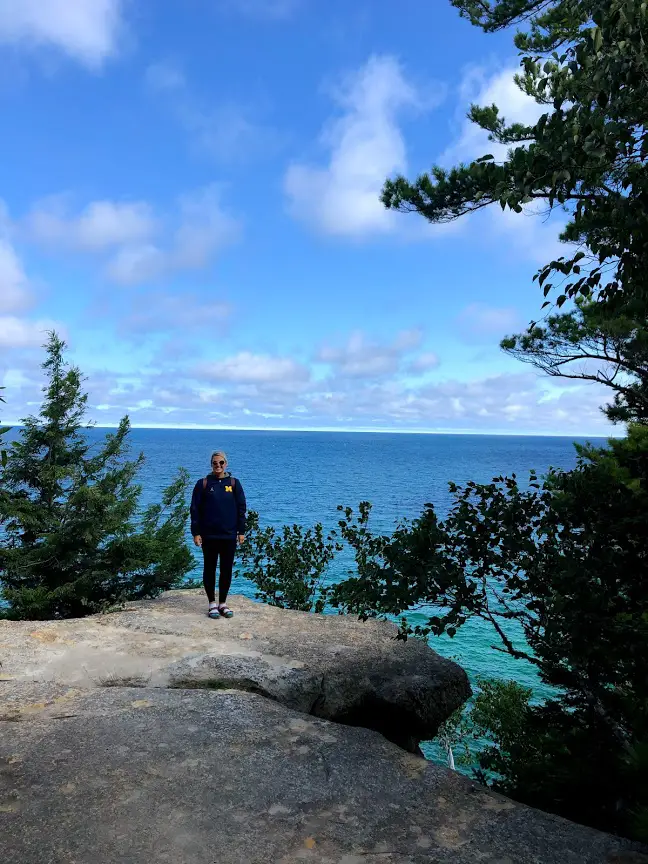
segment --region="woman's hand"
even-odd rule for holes
[[[239,546],[243,544],[245,540],[245,535],[241,534],[239,534],[237,540],[238,540],[238,544]]]
[[[198,547],[202,547],[202,538],[200,535],[196,535],[193,539],[196,546]]]

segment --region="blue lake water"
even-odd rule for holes
[[[195,479],[209,472],[209,458],[213,449],[223,449],[228,453],[230,471],[243,483],[250,509],[258,510],[263,523],[277,526],[295,522],[307,526],[321,520],[325,527],[335,527],[338,519],[337,504],[355,506],[364,499],[373,503],[372,524],[376,531],[389,531],[399,518],[417,516],[428,501],[444,516],[451,503],[448,482],[487,481],[500,474],[516,473],[523,482],[532,468],[542,474],[550,467],[571,468],[577,461],[572,439],[559,437],[436,435],[361,433],[326,433],[133,429],[132,433],[132,450],[144,452],[147,462],[141,478],[144,501],[155,500],[178,466],[186,467]],[[512,678],[531,686],[538,686],[534,672],[528,665],[490,648],[496,641],[489,626],[479,621],[465,625],[454,638],[432,638],[431,645],[443,655],[457,657],[469,674]],[[353,559],[344,555],[334,562],[329,577],[334,580],[344,576]],[[254,586],[245,579],[236,577],[231,591],[254,597]],[[201,553],[195,549],[196,566],[192,578],[201,577]],[[587,439],[602,445],[605,439]],[[425,619],[425,609],[419,611],[420,620]]]
[[[210,453],[217,448],[227,451],[230,469],[244,486],[249,508],[259,511],[262,523],[278,526],[294,522],[309,526],[320,520],[326,527],[335,527],[339,517],[337,504],[355,506],[364,499],[373,503],[372,525],[375,531],[388,532],[400,518],[417,516],[427,502],[433,503],[442,516],[451,504],[448,482],[489,482],[495,475],[515,473],[525,482],[531,468],[542,474],[550,467],[570,469],[577,461],[572,439],[559,437],[435,435],[360,433],[326,433],[134,429],[131,434],[132,451],[145,453],[146,463],[140,478],[143,489],[142,504],[156,500],[179,466],[186,467],[195,480],[209,472]],[[469,622],[452,638],[431,638],[430,645],[441,654],[456,658],[473,678],[478,675],[514,679],[542,693],[532,667],[492,648],[497,642],[489,625],[481,622]],[[353,559],[343,555],[333,566],[328,577],[333,580],[343,577]],[[236,575],[231,591],[254,598],[254,585]],[[201,554],[194,546],[195,569],[189,578],[201,578]],[[89,433],[93,439],[103,436],[106,430],[95,429]],[[417,613],[421,621],[426,618],[424,608]],[[605,439],[587,439],[602,445]]]

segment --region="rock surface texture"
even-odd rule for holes
[[[154,601],[129,604],[123,612],[68,621],[0,623],[0,661],[4,657],[3,673],[18,681],[53,681],[83,688],[132,683],[151,687],[176,688],[239,689],[275,700],[289,708],[337,722],[375,729],[402,747],[417,753],[419,741],[434,737],[440,724],[471,695],[467,676],[458,665],[439,656],[420,641],[396,642],[396,627],[378,622],[359,623],[356,619],[285,611],[241,597],[230,598],[238,613],[232,620],[208,620],[202,592],[196,591],[171,591]]]
[[[6,864],[132,864],[155,862],[175,864],[288,864],[311,861],[320,864],[473,864],[525,864],[529,862],[648,864],[648,857],[624,842],[513,803],[411,753],[470,692],[464,673],[419,642],[397,643],[390,625],[281,611],[240,598],[230,599],[238,615],[232,620],[208,621],[200,592],[170,592],[156,601],[129,605],[123,612],[66,622],[0,622],[0,860]]]

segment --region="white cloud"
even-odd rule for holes
[[[505,160],[510,146],[489,141],[488,133],[464,116],[470,103],[485,107],[495,104],[499,109],[499,113],[508,123],[517,122],[532,126],[549,108],[539,104],[520,89],[513,80],[520,67],[508,65],[490,74],[483,67],[470,67],[466,72],[460,85],[458,97],[462,117],[456,139],[440,157],[440,164],[450,167],[462,163],[469,163],[487,154],[492,154],[497,162]],[[566,253],[565,246],[557,239],[566,221],[565,215],[560,210],[549,217],[545,214],[548,208],[546,202],[539,201],[525,206],[523,212],[518,214],[508,209],[504,211],[497,205],[491,205],[486,211],[474,215],[471,220],[479,225],[479,232],[489,245],[497,244],[505,248],[508,256],[530,260],[537,264],[543,264]]]
[[[207,266],[218,252],[238,238],[241,225],[221,206],[219,189],[212,185],[179,198],[175,214],[156,214],[148,202],[117,202],[105,200],[90,203],[77,215],[69,215],[63,198],[51,198],[37,204],[25,221],[26,234],[35,241],[57,249],[63,248],[106,256],[105,271],[110,280],[119,284],[132,285],[163,279],[176,272],[199,270]]]
[[[611,429],[598,408],[606,394],[601,387],[578,387],[562,392],[550,390],[546,382],[532,374],[508,374],[467,382],[448,380],[436,385],[409,386],[401,381],[389,380],[344,386],[344,381],[299,380],[290,384],[285,367],[271,366],[266,372],[252,361],[245,364],[246,376],[273,380],[240,380],[238,371],[217,378],[211,384],[201,383],[169,388],[168,377],[159,376],[144,380],[134,390],[118,392],[114,380],[107,379],[103,402],[126,409],[139,405],[136,414],[136,422],[187,423],[264,427],[268,425],[311,428],[361,428],[527,433],[559,432],[565,434],[606,434]],[[164,411],[174,408],[174,420],[164,419]]]
[[[57,48],[88,67],[98,69],[117,49],[118,38],[123,26],[121,16],[123,0],[0,0],[0,42],[30,47],[44,46]]]
[[[385,377],[360,379],[333,376],[322,379],[312,374],[308,366],[289,355],[259,354],[240,352],[212,363],[192,366],[190,361],[179,364],[176,355],[169,354],[163,362],[125,373],[108,369],[92,372],[89,368],[90,414],[100,409],[103,422],[115,422],[127,411],[135,423],[177,425],[190,424],[238,427],[339,428],[527,433],[608,434],[610,427],[598,408],[610,395],[602,386],[554,381],[526,371],[465,381],[448,378],[444,380],[402,376],[399,371]],[[17,418],[30,412],[40,399],[39,386],[42,373],[0,349],[0,378],[11,384],[6,417]],[[32,328],[0,326],[0,330],[16,348],[42,343],[45,322],[32,324]],[[479,376],[479,366],[475,363],[474,373]]]
[[[46,340],[46,334],[48,330],[56,329],[62,333],[62,328],[51,320],[32,320],[15,315],[34,304],[30,284],[21,261],[7,236],[1,236],[2,231],[10,231],[10,221],[0,203],[0,340],[1,358],[5,364],[10,360],[7,353],[10,349],[21,349],[39,346]]]
[[[113,282],[123,285],[133,285],[146,283],[162,277],[169,262],[164,252],[153,244],[142,244],[135,246],[126,246],[119,250],[107,264],[106,273]]]
[[[30,300],[29,283],[21,262],[13,247],[9,241],[0,237],[0,313],[6,313],[19,311],[29,305]]]
[[[426,352],[413,359],[407,367],[408,371],[414,374],[422,374],[431,370],[439,366],[440,362],[438,355],[432,352]]]
[[[547,381],[531,373],[499,375],[466,382],[451,379],[438,383],[415,386],[392,380],[346,389],[329,385],[329,390],[311,388],[308,394],[300,394],[300,404],[306,406],[308,412],[302,417],[325,426],[342,424],[342,418],[351,418],[343,424],[361,428],[395,428],[524,433],[561,432],[574,435],[585,429],[605,434],[609,427],[598,408],[606,395],[601,387],[576,387],[569,392],[558,393],[550,389]]]
[[[122,310],[119,323],[122,331],[138,334],[169,331],[182,331],[191,336],[198,330],[210,329],[217,325],[221,326],[231,316],[231,308],[228,303],[215,301],[207,302],[201,296],[194,294],[164,294],[157,291],[144,294],[139,293],[133,297],[132,307],[125,315]]]
[[[0,346],[4,349],[34,347],[42,345],[46,340],[47,331],[55,329],[60,333],[60,327],[53,322],[45,320],[31,321],[12,316],[0,316]]]
[[[398,61],[390,56],[373,56],[355,75],[351,76],[335,96],[342,113],[327,125],[321,136],[321,142],[330,152],[329,164],[324,168],[296,162],[289,166],[284,181],[284,188],[292,215],[311,223],[322,233],[355,237],[391,232],[397,226],[398,215],[385,209],[378,198],[387,175],[406,171],[406,145],[396,120],[403,109],[419,109],[432,105],[407,79]]]
[[[2,386],[8,389],[24,388],[33,384],[31,378],[26,374],[26,370],[19,368],[12,368],[10,367],[3,370],[1,380]]]
[[[350,336],[346,344],[341,347],[325,346],[320,349],[316,357],[317,361],[331,366],[335,375],[346,378],[373,378],[394,374],[400,367],[403,356],[420,345],[423,336],[419,330],[407,330],[398,334],[390,344],[380,344],[369,340],[364,333],[357,331]]]
[[[418,347],[421,343],[423,336],[422,331],[418,328],[407,329],[398,332],[393,342],[393,350],[404,354]]]
[[[458,315],[457,322],[460,332],[467,341],[474,342],[487,342],[498,341],[505,336],[518,331],[524,327],[524,323],[518,311],[511,307],[493,307],[480,302],[476,302],[469,305]]]
[[[532,126],[548,109],[520,90],[514,80],[514,76],[519,70],[519,66],[508,66],[489,76],[484,68],[476,67],[468,69],[460,86],[459,100],[463,114],[470,104],[476,104],[483,108],[495,104],[499,109],[500,116],[510,123],[517,122]],[[443,164],[455,165],[460,162],[468,162],[490,153],[499,161],[505,158],[509,147],[489,141],[487,132],[464,116],[458,138],[446,151],[441,160]]]
[[[150,65],[146,71],[145,82],[151,92],[163,98],[163,107],[171,112],[188,135],[194,149],[218,161],[238,161],[244,156],[255,155],[260,158],[275,149],[278,142],[278,133],[272,128],[258,122],[257,116],[263,112],[260,108],[229,102],[211,104],[197,97],[192,90],[182,69],[174,63],[163,61]]]
[[[235,241],[239,234],[239,224],[223,210],[220,200],[220,194],[217,186],[211,186],[194,194],[183,196],[180,200],[181,219],[174,236],[171,262],[174,269],[198,269],[206,265],[213,255],[223,247]]]
[[[489,210],[490,223],[489,232],[494,242],[500,243],[506,248],[509,255],[523,257],[539,265],[544,264],[569,253],[569,246],[559,241],[559,235],[567,221],[567,216],[561,209],[547,216],[548,204],[525,205],[522,213],[516,213],[508,208],[504,211],[497,205],[493,205]]]
[[[202,365],[198,370],[201,375],[213,381],[243,384],[269,384],[308,381],[310,373],[307,367],[293,359],[288,357],[274,357],[270,355],[255,354],[245,351],[217,362]]]
[[[65,199],[56,197],[39,202],[28,215],[26,223],[29,234],[39,242],[86,251],[96,251],[126,244],[142,242],[155,234],[158,226],[150,205],[145,202],[116,202],[107,200],[91,202],[79,215],[71,216],[66,212]]]

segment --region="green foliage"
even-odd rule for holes
[[[518,86],[546,110],[534,125],[509,124],[495,106],[472,106],[468,116],[508,153],[499,164],[491,154],[449,170],[436,167],[411,183],[401,176],[386,182],[382,199],[387,208],[418,212],[431,222],[447,222],[497,203],[518,213],[536,201],[545,213],[558,207],[570,215],[561,239],[576,246],[571,255],[548,263],[536,276],[548,306],[552,297],[558,310],[572,300],[574,307],[503,341],[503,349],[549,374],[601,382],[615,392],[607,413],[612,420],[631,423],[626,440],[610,442],[609,449],[580,448],[575,471],[551,471],[543,480],[533,473],[522,486],[515,477],[497,477],[490,484],[451,485],[455,503],[443,521],[429,504],[417,520],[399,525],[391,536],[371,533],[369,503],[341,510],[340,535],[353,549],[357,571],[326,594],[332,605],[364,617],[399,616],[401,637],[454,634],[468,619],[479,618],[492,625],[497,650],[536,667],[542,681],[556,694],[543,705],[531,705],[529,692],[509,683],[485,683],[470,710],[470,735],[492,742],[480,750],[478,771],[504,791],[528,803],[595,826],[648,839],[648,680],[643,659],[648,638],[648,529],[647,321],[648,225],[648,93],[648,4],[642,0],[451,0],[463,16],[488,32],[523,23],[514,41],[522,55]],[[261,571],[271,575],[264,596],[282,598],[281,574],[267,565],[281,554],[281,538],[270,534]],[[304,608],[313,608],[303,560],[286,552]],[[423,607],[435,610],[424,624],[410,625],[405,612]],[[455,716],[441,731],[447,745],[467,721]],[[300,547],[301,535],[284,534],[288,547]]]
[[[324,583],[327,569],[340,547],[334,530],[326,534],[321,524],[305,529],[298,525],[285,526],[278,532],[272,527],[261,528],[257,512],[251,511],[248,516],[245,542],[242,547],[242,561],[245,576],[253,581],[257,588],[256,597],[271,605],[282,608],[321,613],[326,605],[327,588]]]
[[[456,763],[471,771],[479,782],[491,786],[507,777],[508,764],[504,764],[505,755],[516,747],[524,734],[532,709],[531,705],[532,691],[515,682],[480,677],[473,685],[474,696],[469,705],[457,711],[442,725],[436,739],[448,751],[454,751]]]
[[[0,500],[0,522],[3,532],[0,550],[0,586],[11,617],[37,619],[83,616],[128,600],[150,597],[179,583],[192,566],[192,556],[184,540],[188,475],[183,470],[163,493],[161,503],[139,510],[140,487],[135,481],[144,459],[127,460],[128,418],[122,420],[116,433],[107,435],[102,446],[89,444],[83,424],[87,400],[79,370],[65,362],[65,343],[52,333],[46,347],[44,400],[38,415],[26,418],[19,440],[11,446],[3,476],[3,494]]]
[[[505,681],[481,678],[478,683],[479,691],[475,697],[470,711],[471,733],[473,739],[489,740],[493,743],[480,753],[480,766],[483,771],[494,771],[501,775],[507,776],[500,763],[503,755],[515,747],[523,734],[528,722],[531,707],[532,689],[523,687],[514,681]]]
[[[545,209],[564,208],[571,217],[562,239],[584,245],[571,256],[550,262],[537,276],[546,296],[554,290],[558,307],[567,299],[582,296],[629,306],[632,315],[645,314],[648,255],[648,210],[645,203],[648,186],[648,137],[646,133],[648,61],[648,6],[639,0],[451,0],[464,16],[488,32],[523,22],[527,32],[519,32],[514,40],[522,55],[518,86],[547,110],[533,126],[509,125],[495,106],[473,106],[468,116],[489,134],[492,141],[509,146],[507,158],[499,165],[491,155],[448,171],[437,167],[410,183],[402,176],[386,182],[382,198],[387,207],[405,211],[416,210],[432,222],[446,222],[494,204],[519,212],[531,202],[540,202]]]
[[[391,537],[372,537],[366,526],[365,509],[356,520],[347,509],[341,535],[356,549],[357,573],[334,587],[331,604],[364,617],[401,616],[401,635],[454,634],[468,619],[479,618],[490,623],[498,639],[493,648],[536,666],[542,680],[561,694],[544,706],[530,708],[524,724],[512,724],[509,710],[498,727],[488,720],[499,749],[484,753],[481,768],[502,775],[499,788],[530,804],[615,831],[632,834],[635,814],[648,806],[640,775],[633,768],[633,755],[648,744],[648,686],[644,657],[648,636],[648,530],[648,427],[630,426],[628,439],[611,441],[609,449],[581,448],[575,471],[551,471],[542,482],[534,474],[523,488],[515,477],[498,477],[490,484],[467,483],[464,487],[452,486],[455,501],[445,521],[439,520],[430,504],[414,522],[401,525]],[[412,627],[402,612],[425,605],[435,610],[425,623]]]
[[[504,351],[517,359],[530,364],[550,376],[601,383],[614,392],[613,403],[603,410],[613,422],[648,422],[648,334],[647,319],[616,310],[613,314],[606,304],[588,301],[580,298],[573,311],[549,316],[540,327],[536,324],[523,334],[505,338],[500,345]]]
[[[600,674],[603,691],[613,679],[621,683],[638,674],[635,657],[623,659],[607,653],[612,644],[629,646],[628,635],[640,641],[648,634],[645,615],[648,610],[648,585],[638,579],[648,554],[648,533],[644,529],[648,502],[648,428],[635,425],[626,440],[611,440],[609,451],[582,447],[576,471],[551,471],[542,482],[533,473],[523,488],[515,477],[499,477],[490,484],[450,485],[455,500],[445,521],[439,520],[430,504],[414,522],[400,526],[391,537],[372,537],[363,514],[355,523],[349,509],[341,533],[356,551],[357,574],[336,586],[332,600],[363,616],[399,615],[414,604],[433,605],[437,611],[427,622],[412,629],[404,624],[404,635],[453,634],[471,615],[491,623],[498,635],[499,649],[536,665],[549,684],[581,690],[595,668]],[[508,621],[517,621],[527,647],[517,647],[504,630]],[[592,645],[591,631],[599,635]]]
[[[4,448],[0,448],[0,466],[6,466],[7,458],[7,452]],[[0,427],[0,444],[2,443],[2,439],[4,435],[10,429],[7,427]],[[5,400],[0,394],[0,402],[4,404]],[[4,387],[0,387],[0,390],[4,390]]]
[[[602,382],[615,393],[605,411],[612,421],[630,423],[627,438],[604,449],[580,448],[577,468],[572,472],[551,471],[543,481],[533,474],[523,488],[514,477],[452,488],[456,502],[442,523],[430,505],[411,525],[401,526],[392,538],[367,538],[348,510],[345,532],[356,549],[358,573],[336,588],[332,601],[363,616],[398,614],[421,603],[436,608],[425,625],[411,628],[404,617],[400,634],[454,633],[471,617],[489,621],[498,640],[494,648],[533,665],[559,695],[540,706],[529,705],[516,715],[497,693],[488,693],[488,710],[474,715],[496,744],[481,754],[481,770],[496,773],[500,789],[526,802],[593,825],[648,839],[648,682],[642,657],[648,634],[648,491],[648,92],[648,4],[642,0],[450,0],[463,16],[488,33],[521,24],[514,41],[521,55],[517,86],[545,109],[534,125],[509,124],[495,106],[472,106],[468,116],[508,153],[499,164],[491,154],[449,170],[436,167],[411,183],[401,176],[385,182],[382,199],[387,208],[418,212],[431,222],[447,222],[497,203],[518,213],[536,202],[544,215],[557,207],[570,217],[561,239],[572,244],[570,255],[548,263],[536,276],[547,307],[552,300],[559,311],[569,300],[574,306],[502,342],[505,351],[550,375]]]
[[[532,704],[532,691],[512,681],[481,679],[476,682],[476,694],[471,704],[448,720],[437,739],[443,746],[453,746],[457,755],[457,764],[474,775],[478,781],[512,797],[523,797],[526,803],[544,809],[556,809],[556,797],[562,801],[561,810],[577,821],[618,829],[644,838],[648,836],[642,823],[648,810],[638,811],[625,807],[630,799],[646,801],[645,748],[639,748],[625,759],[620,759],[614,747],[608,749],[605,737],[592,734],[592,719],[579,709],[569,712],[555,699],[543,704]]]

